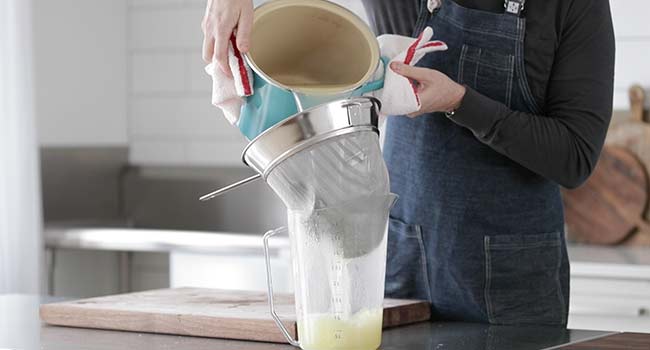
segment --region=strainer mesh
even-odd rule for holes
[[[286,159],[271,171],[267,178],[267,182],[290,210],[311,210],[332,207],[359,198],[386,195],[389,191],[388,173],[380,150],[378,134],[371,131],[363,131],[335,137],[322,141]]]

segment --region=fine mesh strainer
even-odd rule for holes
[[[270,172],[266,180],[269,185],[282,200],[288,209],[295,210],[306,210],[333,207],[355,198],[382,195],[388,193],[388,182],[384,164],[378,144],[378,135],[372,131],[358,131],[324,140],[288,158],[276,166],[274,170]]]
[[[358,197],[387,194],[389,190],[387,170],[381,155],[377,128],[379,101],[370,97],[360,97],[331,102],[309,109],[290,117],[270,128],[250,142],[243,152],[243,162],[255,170],[258,174],[201,197],[201,200],[208,200],[247,183],[261,178],[265,180],[289,209],[306,210],[333,206]]]

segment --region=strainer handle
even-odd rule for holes
[[[261,174],[256,174],[232,184],[204,195],[199,198],[200,201],[207,201],[232,190],[249,183],[257,180],[261,178]]]
[[[282,227],[277,229],[266,232],[263,237],[264,251],[266,269],[268,300],[271,315],[277,325],[280,329],[284,336],[291,345],[298,347],[300,347],[299,341],[294,339],[293,338],[275,311],[274,300],[274,296],[270,261],[269,246],[269,238],[280,232],[285,231],[287,227]]]

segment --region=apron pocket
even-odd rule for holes
[[[431,301],[427,268],[426,254],[423,240],[421,227],[417,225],[410,225],[400,220],[391,217],[389,220],[389,227],[387,247],[387,258],[385,292],[386,297],[402,299],[418,299]]]
[[[562,292],[560,277],[560,271],[562,259],[562,236],[560,232],[528,235],[507,235],[485,236],[484,240],[486,275],[485,286],[485,299],[488,318],[491,324],[535,324],[558,325],[566,324],[565,301]]]
[[[479,48],[464,44],[461,49],[458,70],[458,83],[467,85],[483,95],[500,102],[510,107],[513,84],[513,79],[515,64],[515,56],[498,54],[486,49]]]

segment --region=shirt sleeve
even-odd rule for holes
[[[615,47],[609,1],[576,0],[568,11],[556,50],[545,102],[544,115],[537,115],[516,111],[469,88],[459,108],[451,118],[454,122],[471,130],[480,141],[532,171],[569,188],[575,188],[584,182],[594,169],[603,146],[612,111]]]
[[[412,36],[418,16],[418,4],[419,0],[362,0],[365,9],[372,27],[377,35],[386,34],[394,34],[408,36]]]

